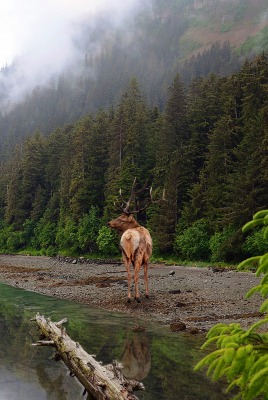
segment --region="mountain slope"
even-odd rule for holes
[[[0,74],[0,104],[3,113],[0,117],[0,156],[6,158],[17,141],[39,129],[46,134],[67,123],[71,123],[86,114],[117,104],[126,86],[133,76],[137,77],[148,100],[149,104],[164,108],[168,95],[169,87],[175,75],[179,72],[184,82],[188,83],[197,76],[205,76],[212,72],[224,76],[238,70],[244,59],[268,49],[268,9],[267,0],[149,0],[137,5],[136,11],[124,18],[120,23],[116,23],[110,16],[100,15],[94,20],[84,21],[76,38],[78,52],[72,65],[59,76],[52,79],[48,76],[48,82],[46,86],[29,87],[27,97],[16,97],[23,81],[24,91],[26,86],[23,67],[18,59],[16,64],[2,70]]]

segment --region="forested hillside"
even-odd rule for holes
[[[136,8],[119,22],[113,20],[113,16],[102,13],[93,19],[83,21],[74,39],[76,44],[77,52],[72,65],[67,68],[58,76],[48,76],[46,86],[39,84],[33,88],[22,99],[20,90],[25,89],[25,71],[22,67],[23,60],[18,58],[14,64],[3,68],[0,73],[0,159],[8,158],[15,143],[39,130],[46,135],[67,123],[73,123],[89,113],[94,113],[102,109],[106,110],[118,104],[127,85],[134,75],[141,85],[149,107],[157,107],[162,111],[165,107],[169,94],[169,88],[175,75],[179,73],[184,84],[189,85],[192,80],[198,77],[216,73],[220,76],[227,76],[239,70],[246,57],[252,58],[262,51],[268,51],[267,0],[149,0],[144,2],[137,1]],[[31,71],[27,71],[26,76],[31,76]]]
[[[116,105],[87,115],[74,123],[56,127],[49,135],[41,129],[16,146],[10,159],[1,165],[0,182],[0,208],[1,214],[0,251],[12,252],[22,249],[34,249],[49,255],[59,252],[88,253],[101,252],[105,254],[117,253],[117,240],[106,226],[108,219],[119,212],[113,207],[120,187],[123,192],[123,197],[127,197],[135,175],[140,186],[148,179],[148,186],[152,185],[155,198],[159,198],[165,186],[167,201],[150,207],[139,218],[151,230],[155,246],[155,254],[167,254],[174,252],[182,259],[221,261],[236,261],[247,255],[262,251],[261,231],[242,239],[241,227],[257,211],[266,207],[268,203],[268,56],[263,53],[250,62],[246,61],[239,71],[227,77],[214,75],[193,79],[186,87],[179,73],[175,75],[168,90],[168,98],[163,110],[152,105],[143,95],[143,87],[134,77],[130,80]]]

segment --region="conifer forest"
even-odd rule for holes
[[[134,7],[130,15],[119,23],[106,12],[81,23],[76,39],[76,59],[58,74],[50,75],[45,85],[41,79],[25,94],[20,59],[0,70],[0,252],[9,253],[19,252],[50,255],[63,254],[94,256],[114,256],[119,254],[117,236],[107,226],[107,222],[119,213],[117,207],[120,189],[124,200],[128,198],[135,177],[138,189],[146,187],[137,200],[142,204],[147,203],[151,186],[154,199],[160,199],[165,188],[166,201],[153,204],[138,215],[139,222],[150,230],[153,238],[155,257],[174,257],[180,260],[233,263],[268,250],[261,230],[243,234],[240,228],[259,211],[268,207],[268,31],[265,19],[267,8],[266,0],[149,0]],[[31,68],[27,76],[32,78]],[[247,32],[242,38],[240,32]]]
[[[186,83],[179,74],[175,74],[167,91],[167,98],[162,107],[152,106],[146,99],[142,85],[135,76],[130,79],[117,103],[82,116],[77,120],[44,132],[40,129],[29,135],[25,135],[13,145],[7,156],[3,147],[1,148],[0,201],[0,251],[10,253],[21,251],[47,255],[64,254],[113,256],[119,254],[117,237],[107,226],[107,221],[120,213],[115,206],[121,188],[123,198],[127,198],[135,176],[141,189],[147,181],[147,187],[151,187],[154,198],[160,198],[165,187],[166,201],[151,205],[138,216],[140,223],[150,229],[154,242],[154,257],[176,256],[179,260],[194,260],[212,262],[237,262],[256,253],[267,251],[267,245],[262,238],[261,230],[244,235],[240,229],[254,214],[268,205],[268,55],[264,52],[250,61],[246,60],[239,70],[227,76],[213,74],[197,77]],[[146,192],[139,201],[146,201]]]

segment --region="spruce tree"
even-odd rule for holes
[[[106,188],[106,203],[106,213],[109,215],[113,209],[113,203],[120,187],[124,193],[129,193],[134,177],[136,177],[139,183],[146,181],[148,177],[147,151],[148,133],[148,116],[147,107],[139,87],[137,80],[133,77],[126,91],[123,95],[120,102],[115,110],[113,119],[110,126],[108,137],[109,144],[108,151],[108,160],[106,180],[107,181]]]

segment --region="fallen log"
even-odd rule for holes
[[[48,318],[37,314],[33,320],[36,322],[42,333],[42,340],[37,341],[33,346],[53,346],[56,350],[55,360],[61,359],[68,368],[73,376],[75,376],[84,387],[87,392],[97,400],[139,400],[133,393],[134,390],[144,390],[143,384],[134,380],[128,380],[123,377],[119,363],[115,361],[112,364],[104,366],[95,360],[94,356],[89,354],[81,347],[79,343],[72,340],[67,334],[62,324],[68,320],[65,319],[55,323]]]

